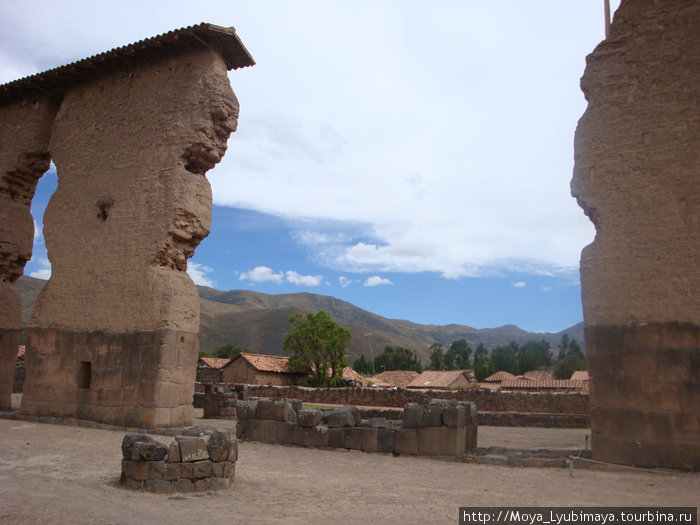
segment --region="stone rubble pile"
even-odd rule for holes
[[[144,434],[126,434],[122,443],[122,471],[120,483],[132,489],[160,493],[220,490],[229,488],[233,482],[238,454],[238,442],[234,431],[224,430],[206,431],[195,428],[184,431],[168,446],[158,442]]]

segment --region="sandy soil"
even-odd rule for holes
[[[457,523],[458,506],[545,505],[657,505],[697,506],[700,502],[700,475],[574,470],[574,478],[563,468],[513,468],[470,464],[351,451],[319,450],[242,442],[233,489],[222,493],[163,495],[133,492],[119,487],[120,447],[124,432],[91,429],[0,419],[0,523],[104,524],[166,523],[170,525],[205,522],[228,523]],[[549,432],[553,445],[581,437],[579,431],[558,431],[483,427],[481,434],[501,435],[505,442],[520,437],[532,441]],[[171,438],[154,436],[166,444]]]

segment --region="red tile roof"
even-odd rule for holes
[[[465,374],[459,369],[458,371],[427,371],[422,373],[408,384],[406,388],[449,388]]]
[[[571,377],[569,378],[572,380],[578,380],[587,381],[591,379],[587,370],[583,370],[581,371],[574,371]]]
[[[521,379],[515,379],[511,380],[505,380],[500,383],[501,390],[583,390],[588,382],[584,381],[564,380],[543,380]]]
[[[538,370],[533,370],[525,372],[524,375],[525,377],[539,380],[550,380],[554,379],[554,369],[540,369]]]
[[[350,367],[344,367],[343,372],[343,379],[348,379],[362,382],[366,381],[366,378]]]
[[[289,357],[285,356],[276,356],[248,353],[240,353],[233,361],[240,359],[244,359],[254,368],[258,371],[264,372],[285,373],[294,373],[288,366]]]
[[[404,388],[412,381],[420,375],[418,372],[410,370],[392,370],[390,371],[385,371],[372,377],[371,379],[373,383],[379,386],[395,386],[399,388]]]
[[[508,372],[504,371],[499,371],[495,373],[485,378],[484,378],[483,382],[500,382],[506,380],[511,380],[516,379],[514,375]]]
[[[254,65],[255,61],[240,40],[233,27],[222,27],[206,23],[195,25],[175,30],[120,47],[59,67],[5,84],[0,85],[0,101],[11,100],[33,92],[61,95],[72,86],[88,81],[105,72],[111,72],[129,65],[135,60],[147,59],[163,49],[174,51],[201,48],[207,46],[219,49],[228,69],[236,69]]]
[[[231,359],[224,358],[208,357],[201,357],[199,360],[199,366],[206,366],[211,368],[220,369],[224,367],[230,363]]]

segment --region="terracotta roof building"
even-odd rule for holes
[[[202,366],[216,369],[220,369],[222,368],[231,362],[231,359],[226,358],[206,357],[201,357],[198,362],[198,366]]]
[[[285,386],[294,385],[304,375],[293,372],[288,365],[289,357],[246,353],[241,353],[223,368],[223,381],[229,383],[262,384]]]
[[[587,370],[583,370],[581,371],[574,371],[571,377],[569,378],[572,380],[589,381],[591,379]]]
[[[462,371],[425,371],[409,383],[406,388],[427,389],[449,389],[464,388],[468,387],[469,383],[466,377]]]
[[[588,392],[588,381],[560,380],[549,380],[515,379],[502,381],[500,385],[500,390],[516,390],[539,391],[562,391],[575,390]]]
[[[497,382],[501,382],[505,380],[511,380],[516,379],[514,375],[508,372],[504,371],[499,371],[483,379],[483,382],[487,382],[492,383]]]
[[[375,385],[383,387],[391,387],[404,388],[412,381],[420,375],[418,372],[410,370],[392,370],[390,371],[385,371],[370,378]]]

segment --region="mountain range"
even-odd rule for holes
[[[323,310],[352,333],[348,354],[351,362],[362,354],[370,358],[381,353],[386,345],[401,346],[415,350],[420,359],[427,363],[431,344],[438,342],[447,347],[455,340],[464,339],[473,347],[482,342],[488,348],[512,342],[523,343],[529,340],[546,340],[555,350],[564,333],[583,345],[583,322],[556,333],[534,333],[525,331],[514,325],[507,325],[496,328],[479,329],[458,324],[440,325],[425,325],[403,320],[388,319],[330,296],[308,293],[270,295],[247,290],[222,291],[197,285],[200,298],[200,349],[211,352],[218,347],[229,343],[256,353],[282,356],[284,335],[292,328],[289,319],[293,313]],[[22,275],[16,284],[22,300],[22,326],[29,326],[33,305],[46,281]]]

